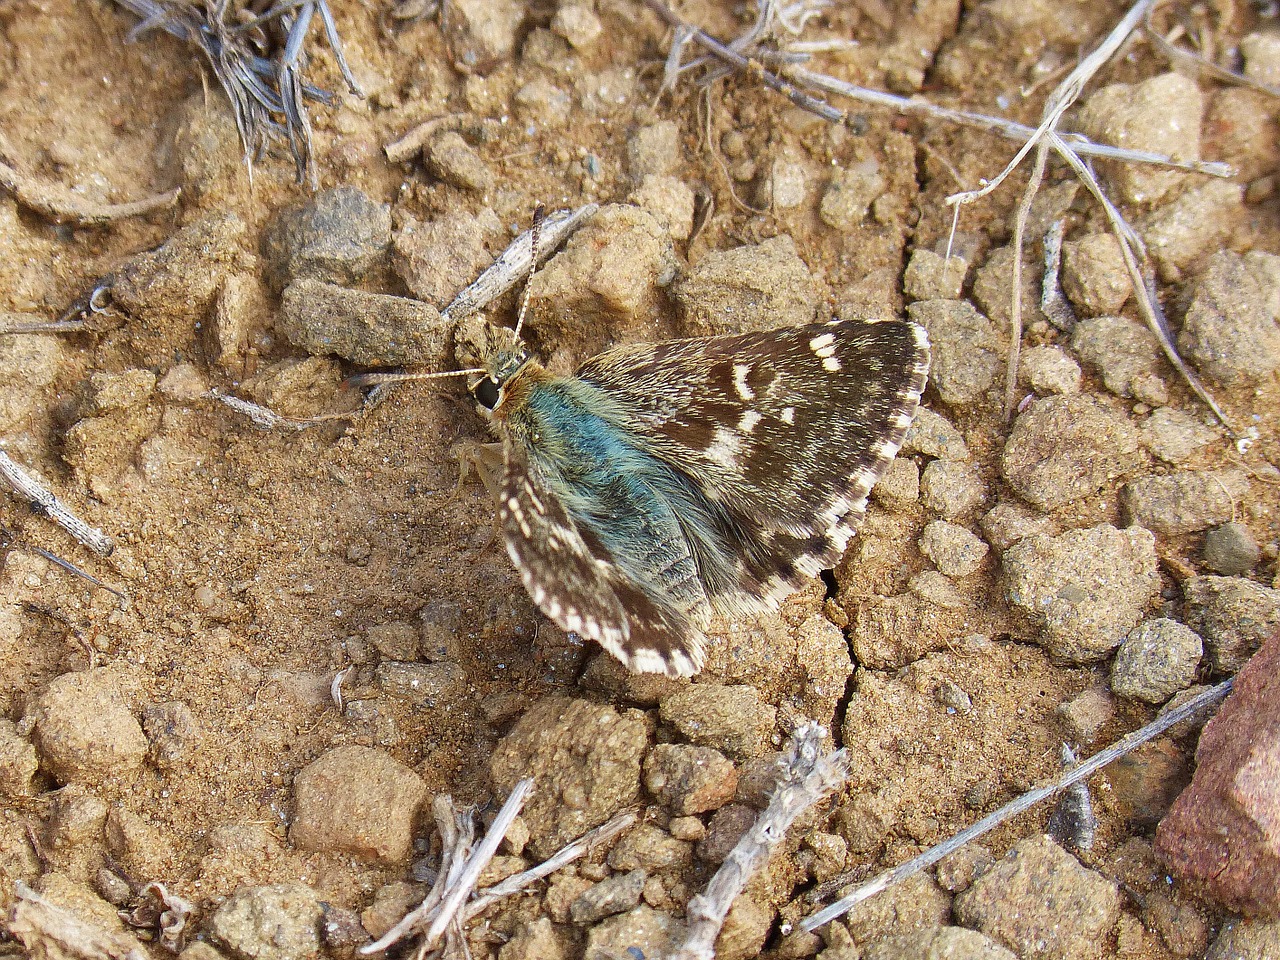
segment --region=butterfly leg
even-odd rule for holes
[[[504,470],[504,455],[501,443],[481,443],[473,441],[464,441],[455,446],[454,453],[459,465],[458,481],[451,499],[459,496],[466,481],[473,472],[482,482],[496,507],[499,500]],[[495,509],[491,537],[482,549],[487,549],[497,538],[502,527]]]

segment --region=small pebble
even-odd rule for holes
[[[604,29],[599,18],[588,4],[571,3],[560,6],[551,22],[551,30],[563,38],[575,49],[586,50],[593,47]]]
[[[1042,396],[1053,394],[1070,396],[1080,393],[1081,379],[1081,370],[1077,362],[1056,346],[1039,346],[1027,349],[1021,354],[1019,375],[1032,389]]]
[[[1117,651],[1111,673],[1111,687],[1116,694],[1154,704],[1162,703],[1194,682],[1203,650],[1201,638],[1190,629],[1174,620],[1160,618],[1141,622],[1125,639]]]
[[[682,148],[679,129],[675,123],[669,120],[663,120],[648,126],[640,127],[627,141],[627,160],[628,170],[636,182],[642,182],[645,176],[668,176],[676,174],[682,162]]]
[[[1160,459],[1173,464],[1185,462],[1218,438],[1218,432],[1213,428],[1205,425],[1186,412],[1171,407],[1163,407],[1152,412],[1140,428],[1144,446]]]
[[[580,894],[570,907],[570,915],[574,923],[583,924],[595,923],[608,917],[631,910],[639,904],[647,877],[643,870],[637,869],[624,874],[615,875],[596,884]]]
[[[980,508],[987,495],[986,487],[972,464],[935,460],[927,465],[921,475],[919,483],[920,497],[925,507],[945,519],[951,520],[971,514]]]
[[[1132,293],[1132,283],[1124,261],[1119,241],[1110,233],[1094,234],[1063,244],[1062,289],[1079,314],[1086,317],[1118,314]]]
[[[949,259],[928,249],[916,249],[912,254],[905,271],[903,281],[904,295],[911,301],[940,300],[955,300],[960,298],[969,265],[964,258],[954,255]]]
[[[1030,508],[1016,501],[1009,500],[1000,502],[980,519],[979,525],[984,537],[991,546],[1002,552],[1022,539],[1037,534],[1056,535],[1059,531],[1056,521],[1050,516]]]
[[[428,790],[417,774],[382,751],[354,744],[333,748],[301,770],[294,779],[294,817],[289,833],[291,844],[302,849],[348,853],[360,859],[388,864],[407,863],[411,855],[414,830],[421,805],[427,798]]]
[[[899,457],[892,461],[872,490],[871,495],[874,500],[889,508],[899,508],[917,502],[920,492],[920,471],[914,462],[909,459]]]
[[[660,705],[660,717],[693,743],[714,747],[734,757],[746,757],[759,754],[765,747],[774,729],[776,709],[771,705],[763,702],[757,689],[748,685],[722,685],[703,683],[686,687],[664,698]]]
[[[989,550],[988,545],[964,527],[940,520],[927,524],[919,542],[921,552],[933,562],[940,572],[949,577],[966,577],[977,571]]]
[[[231,951],[240,960],[310,960],[320,954],[319,930],[323,917],[323,907],[315,891],[303,883],[290,883],[271,886],[243,886],[217,908],[207,922],[207,931],[215,942]]]
[[[1020,541],[1004,553],[1005,592],[1009,602],[1041,625],[1042,631],[1036,640],[1056,658],[1075,663],[1096,662],[1120,644],[1158,594],[1160,588],[1154,535],[1137,526],[1119,529],[1103,523],[1090,529],[1071,530],[1055,538],[1040,534]]]
[[[646,789],[679,817],[718,809],[734,797],[737,786],[737,771],[725,756],[711,747],[682,744],[658,744],[650,752],[644,764],[644,781]]]
[[[276,213],[263,234],[261,249],[268,278],[275,290],[281,290],[292,281],[301,278],[347,285],[357,282],[385,257],[391,238],[390,205],[377,203],[355,186],[342,186],[318,192],[302,203]]]
[[[1145,325],[1121,317],[1101,316],[1082,321],[1076,326],[1071,343],[1072,348],[1082,361],[1099,372],[1108,391],[1120,397],[1132,397],[1136,395],[1135,380],[1144,375],[1156,377],[1162,365],[1162,354],[1158,339]]]
[[[946,461],[966,461],[970,459],[970,454],[961,431],[948,419],[925,407],[921,407],[907,432],[902,449],[902,454],[917,454]]]
[[[1128,522],[1138,524],[1164,536],[1173,536],[1201,531],[1230,520],[1234,514],[1237,504],[1249,496],[1250,486],[1247,474],[1241,470],[1221,470],[1217,471],[1183,471],[1166,475],[1151,475],[1138,478],[1127,483],[1121,494],[1121,507]]]
[[[819,206],[819,216],[823,223],[835,230],[848,231],[858,226],[866,216],[869,207],[886,189],[886,182],[878,170],[856,168],[836,172],[824,191]]]
[[[936,300],[913,303],[907,309],[911,320],[924,326],[928,333],[933,352],[930,374],[930,382],[943,402],[962,409],[978,401],[995,382],[1004,365],[1004,352],[991,321],[965,300]]]
[[[1178,338],[1178,345],[1185,357],[1195,363],[1206,376],[1227,387],[1250,384],[1266,378],[1280,368],[1280,332],[1273,304],[1280,282],[1273,288],[1265,285],[1239,254],[1228,249],[1215,254],[1197,283]]]
[[[1094,91],[1083,101],[1078,113],[1079,130],[1100,142],[1191,159],[1200,158],[1200,132],[1205,100],[1195,80],[1171,71],[1136,84],[1112,84]],[[1182,186],[1184,178],[1176,171],[1135,164],[1108,165],[1111,181],[1118,187],[1120,196],[1129,203],[1148,204],[1158,202]]]
[[[1247,574],[1259,561],[1261,552],[1248,527],[1241,523],[1232,521],[1209,530],[1205,535],[1203,556],[1206,564],[1213,572],[1228,576],[1241,576]]]

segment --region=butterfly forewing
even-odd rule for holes
[[[735,611],[773,605],[801,582],[833,564],[841,556],[862,514],[869,491],[899,449],[917,407],[928,371],[928,343],[922,329],[912,324],[839,321],[744,335],[625,346],[598,356],[579,369],[578,377],[607,390],[627,412],[631,432],[644,440],[651,452],[685,472],[711,501],[725,507],[738,537],[735,551],[722,559],[726,571],[708,593],[721,609]]]

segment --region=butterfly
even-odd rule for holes
[[[595,641],[632,671],[689,677],[705,660],[705,629],[712,615],[746,615],[776,608],[783,598],[839,560],[863,516],[869,492],[899,450],[925,388],[930,356],[926,332],[914,323],[835,320],[769,331],[618,346],[586,361],[572,376],[555,376],[541,364],[514,330],[486,359],[470,389],[503,449],[497,508],[508,553],[536,605],[562,629]]]

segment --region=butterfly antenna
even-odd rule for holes
[[[522,299],[514,334],[517,341],[519,340],[521,331],[530,301],[532,280],[537,267],[540,236],[542,223],[545,217],[544,205],[538,204],[534,211],[531,232],[531,258],[530,269]]]
[[[365,387],[391,383],[411,381],[429,380],[488,373],[484,368],[468,368],[452,371],[425,373],[390,372],[357,374],[347,379],[346,384],[353,387]]]

